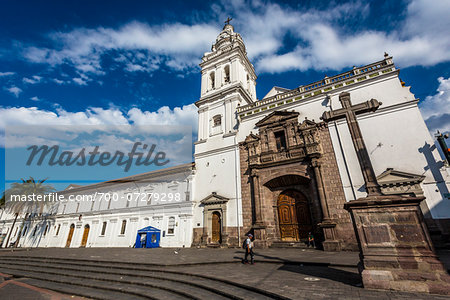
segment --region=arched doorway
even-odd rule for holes
[[[279,195],[277,203],[279,224],[281,239],[283,241],[298,241],[303,238],[306,238],[308,234],[312,229],[311,219],[309,205],[307,199],[301,192],[294,190],[286,190]]]
[[[219,212],[216,211],[212,213],[212,242],[215,243],[221,243],[222,238],[221,233],[221,216]]]
[[[66,243],[66,246],[64,247],[70,247],[71,242],[73,235],[75,227],[75,225],[73,224],[71,224],[68,236]]]
[[[86,247],[87,242],[90,229],[90,227],[87,223],[84,228],[83,236],[82,239],[80,247]]]

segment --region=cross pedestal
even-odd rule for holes
[[[374,99],[352,106],[349,93],[341,93],[339,99],[343,108],[323,113],[322,119],[327,122],[338,119],[346,118],[360,166],[366,184],[367,197],[354,200],[346,203],[343,207],[350,212],[360,251],[360,262],[359,267],[364,287],[376,289],[388,289],[413,292],[426,292],[450,295],[450,277],[446,272],[442,264],[435,255],[433,246],[419,205],[425,198],[421,197],[411,197],[399,195],[383,195],[375,175],[358,123],[356,115],[377,110],[381,103]]]

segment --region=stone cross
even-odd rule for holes
[[[233,18],[228,17],[226,21],[223,23],[229,24],[232,19]]]
[[[381,189],[376,179],[375,173],[373,169],[367,149],[365,145],[357,119],[357,115],[363,113],[377,110],[382,103],[377,101],[375,98],[368,101],[354,105],[353,106],[350,100],[350,95],[348,92],[344,92],[339,95],[339,100],[343,108],[324,112],[321,119],[328,123],[333,120],[337,120],[342,118],[346,118],[349,129],[360,166],[364,179],[368,196],[372,196],[381,195]]]

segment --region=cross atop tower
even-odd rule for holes
[[[232,19],[233,18],[228,17],[226,21],[223,23],[226,23],[228,26],[229,24]]]

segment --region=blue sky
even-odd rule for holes
[[[139,125],[152,124],[192,126],[196,135],[196,108],[192,103],[198,100],[200,92],[200,75],[198,65],[204,52],[209,51],[226,18],[231,15],[235,30],[243,36],[249,56],[257,71],[257,94],[260,99],[275,85],[287,88],[294,88],[358,66],[381,60],[385,51],[394,56],[394,61],[401,70],[400,76],[420,100],[420,107],[431,132],[449,130],[450,126],[450,0],[432,1],[419,0],[405,1],[292,1],[221,1],[217,2],[189,1],[17,1],[0,2],[0,131],[11,125],[69,125],[126,124]],[[4,132],[0,136],[0,167],[4,171]],[[4,179],[4,172],[0,172],[0,187]]]

